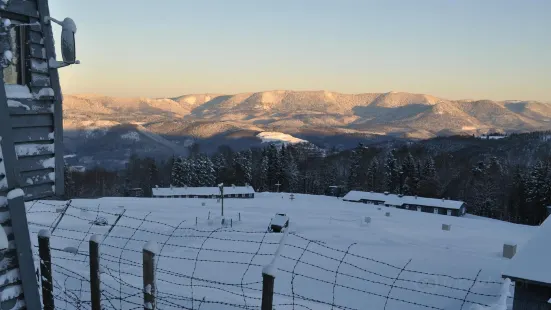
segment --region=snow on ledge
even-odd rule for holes
[[[23,189],[17,188],[8,192],[7,197],[8,200],[11,200],[19,197],[23,197],[24,195]]]
[[[43,167],[46,168],[55,168],[55,157],[51,157],[51,158],[46,159],[41,162]]]
[[[51,236],[51,234],[49,230],[47,229],[43,229],[39,231],[38,236],[44,238],[50,238]]]
[[[146,243],[143,249],[144,250],[150,252],[154,254],[158,254],[159,250],[158,244],[154,241],[150,241]]]
[[[43,88],[33,97],[37,97],[35,98],[39,99],[43,97],[54,97],[55,95],[54,90],[51,88]]]
[[[30,108],[29,106],[21,103],[21,102],[14,100],[12,100],[8,99],[7,101],[8,107],[15,107],[13,108],[21,107],[28,111]]]
[[[6,84],[4,85],[5,89],[7,98],[24,99],[32,99],[34,98],[30,91],[30,89],[25,85],[16,85]]]
[[[101,236],[96,234],[97,235],[93,235],[90,237],[90,241],[100,244],[98,243],[101,243]]]
[[[271,263],[263,267],[262,272],[264,274],[271,276],[275,278],[275,273],[277,269],[276,268],[275,264]]]

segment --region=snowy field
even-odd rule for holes
[[[265,232],[274,213],[286,213],[290,218],[290,229],[280,256],[276,259],[274,309],[383,309],[392,310],[415,309],[476,309],[476,304],[493,305],[499,300],[502,287],[501,272],[509,261],[501,257],[504,241],[522,245],[531,237],[536,228],[467,215],[461,218],[346,202],[333,197],[298,195],[292,201],[289,194],[261,193],[253,199],[226,199],[224,205],[228,226],[221,227],[220,204],[214,199],[188,199],[110,198],[73,200],[51,237],[56,305],[60,309],[90,309],[88,241],[93,234],[102,235],[101,254],[101,275],[104,309],[135,309],[143,307],[142,250],[146,242],[153,240],[159,244],[157,267],[157,309],[260,309],[262,286],[262,268],[271,261],[283,234]],[[52,229],[62,213],[56,210],[67,203],[59,201],[27,202],[28,218],[33,241],[37,245],[37,232],[42,229]],[[92,221],[104,218],[108,226],[91,225]],[[108,235],[108,231],[123,210],[123,215]],[[441,224],[451,224],[451,231],[442,231]]]

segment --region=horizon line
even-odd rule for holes
[[[536,102],[548,104],[551,104],[551,100],[517,99],[511,99],[499,100],[487,98],[482,98],[478,99],[472,98],[450,99],[426,93],[421,93],[402,91],[372,92],[365,92],[351,93],[319,89],[317,90],[303,90],[281,89],[271,89],[273,90],[251,91],[231,93],[203,92],[198,92],[188,93],[176,96],[157,97],[141,96],[131,96],[109,95],[98,93],[69,93],[63,94],[69,96],[99,96],[126,99],[149,99],[160,100],[165,99],[174,100],[174,99],[186,96],[209,95],[213,95],[217,97],[222,96],[235,96],[241,94],[252,94],[268,92],[276,92],[280,91],[287,92],[324,92],[335,93],[345,95],[354,95],[377,94],[382,95],[384,94],[399,93],[415,95],[420,95],[431,96],[436,98],[451,101],[480,101],[487,100],[497,102]]]

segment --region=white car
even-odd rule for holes
[[[269,232],[284,232],[287,227],[288,227],[289,223],[289,217],[284,214],[276,214],[274,218],[272,218],[269,226],[268,229]]]

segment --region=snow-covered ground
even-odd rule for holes
[[[129,140],[140,141],[140,137],[138,133],[134,131],[131,131],[127,133],[121,135],[121,138]]]
[[[157,271],[158,309],[260,309],[262,269],[271,261],[283,234],[265,232],[275,213],[284,213],[290,217],[290,229],[280,255],[276,260],[274,309],[383,309],[392,310],[415,309],[470,309],[474,304],[493,305],[503,296],[501,273],[509,261],[501,257],[503,244],[513,242],[521,247],[534,233],[536,228],[467,215],[461,218],[342,201],[334,197],[295,194],[292,201],[289,194],[257,193],[255,199],[225,199],[224,204],[225,221],[233,226],[221,227],[220,206],[216,199],[185,199],[111,198],[74,200],[51,237],[56,301],[61,308],[76,309],[76,299],[84,300],[85,309],[89,307],[88,239],[95,233],[105,236],[123,209],[124,214],[101,244],[102,285],[105,308],[130,309],[143,307],[142,250],[147,241],[157,241],[159,248]],[[33,242],[37,242],[37,234],[41,229],[54,227],[65,203],[60,201],[27,202],[28,216]],[[89,223],[99,218],[107,219],[109,226],[96,226]],[[451,231],[442,231],[441,224],[451,224]]]
[[[489,135],[491,136],[486,135],[482,135],[477,138],[481,139],[485,140],[483,139],[497,140],[502,139],[507,137],[508,136],[503,136]]]
[[[291,135],[279,132],[262,132],[258,134],[257,133],[257,137],[261,139],[263,144],[264,143],[284,143],[286,144],[307,143],[308,141],[298,138],[295,137]]]

